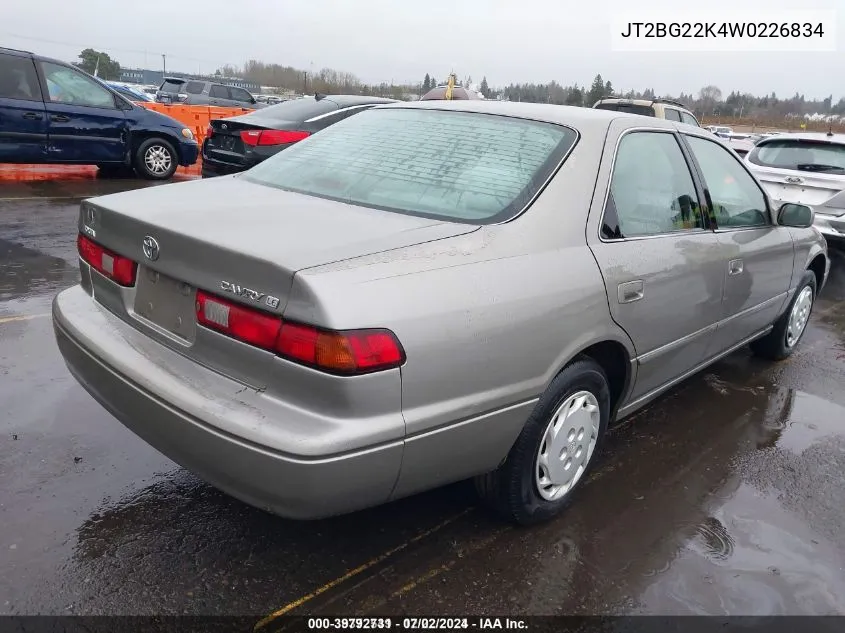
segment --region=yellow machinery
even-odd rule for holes
[[[452,100],[452,95],[453,89],[456,83],[456,75],[453,73],[451,73],[448,78],[447,86],[444,97],[447,100]]]

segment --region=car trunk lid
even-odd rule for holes
[[[243,164],[247,146],[242,137],[242,132],[254,132],[258,134],[267,130],[288,130],[295,131],[303,127],[295,122],[265,122],[260,118],[245,115],[244,117],[236,117],[210,121],[211,133],[206,142],[205,149],[205,154],[209,158],[235,164]],[[287,143],[279,145],[272,143],[276,148],[284,147],[293,143]]]
[[[779,202],[803,204],[815,207],[824,207],[823,212],[835,215],[845,215],[845,177],[841,174],[832,174],[766,167],[754,165],[754,172],[771,196]],[[826,206],[835,201],[838,206]]]
[[[83,204],[80,214],[80,231],[104,247],[139,263],[136,286],[121,292],[120,305],[108,306],[118,315],[161,342],[224,373],[232,369],[221,336],[203,332],[196,326],[195,297],[198,288],[232,302],[282,316],[294,276],[298,270],[473,232],[477,227],[382,211],[289,192],[249,182],[234,175],[99,197]],[[244,374],[232,376],[251,384],[248,366],[244,365]],[[101,280],[104,293],[114,295],[113,283]]]

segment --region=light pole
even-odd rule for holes
[[[164,54],[162,54],[163,66],[163,74],[166,75],[166,55]]]

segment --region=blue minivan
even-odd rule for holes
[[[66,63],[11,49],[0,48],[0,163],[95,164],[104,172],[118,172],[132,167],[143,178],[162,180],[171,178],[179,165],[189,166],[197,162],[199,150],[192,131],[176,120],[133,103],[121,96],[97,79]]]

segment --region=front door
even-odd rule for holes
[[[38,62],[44,82],[45,101],[49,128],[49,153],[51,162],[67,162],[91,164],[124,162],[128,145],[127,128],[124,111],[117,107],[117,101],[110,91],[78,70],[64,65],[43,61]]]
[[[0,163],[38,163],[43,161],[46,155],[47,139],[47,123],[44,105],[34,63],[30,57],[12,54],[0,53]]]
[[[763,191],[741,162],[731,152],[716,141],[692,135],[684,135],[701,173],[707,199],[716,225],[718,239],[726,258],[723,269],[725,280],[724,298],[719,327],[714,339],[713,355],[739,343],[773,323],[784,307],[791,280],[794,256],[793,242],[788,229],[774,223]]]
[[[701,206],[689,164],[678,135],[670,130],[631,130],[620,137],[613,129],[631,124],[612,123],[605,150],[606,162],[616,153],[607,193],[598,191],[596,195],[606,195],[599,238],[588,240],[604,277],[611,315],[628,334],[636,347],[638,369],[631,399],[637,401],[682,376],[704,360],[721,313],[724,273],[717,239]]]

